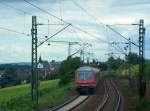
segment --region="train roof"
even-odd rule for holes
[[[93,71],[97,71],[98,73],[99,69],[98,68],[94,68],[89,66],[83,66],[81,67],[80,67],[76,70],[79,71],[83,71],[87,70],[90,71],[88,70]]]

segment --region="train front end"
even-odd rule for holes
[[[98,74],[98,69],[93,68],[88,66],[86,66],[78,68],[75,75],[76,75],[75,77],[76,89],[77,89],[79,93],[88,92],[94,93],[96,91],[96,87],[99,79]]]

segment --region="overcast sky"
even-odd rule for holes
[[[145,54],[146,58],[150,58],[150,12],[149,8],[150,6],[150,0],[74,0],[75,2],[71,0],[26,0],[47,11],[56,16],[90,33],[92,35],[88,35],[76,29],[71,26],[61,33],[52,38],[51,40],[76,41],[74,42],[88,43],[92,44],[92,47],[88,48],[85,52],[95,53],[91,58],[96,58],[101,61],[106,61],[108,57],[106,54],[111,51],[112,52],[118,52],[113,48],[107,44],[102,41],[103,40],[111,42],[115,41],[118,42],[128,42],[122,38],[112,31],[107,28],[104,24],[127,24],[138,23],[140,19],[144,19],[146,29],[145,44],[146,42],[145,49],[146,49]],[[2,27],[11,29],[20,32],[30,34],[31,26],[32,15],[36,15],[38,23],[43,23],[47,24],[49,19],[49,24],[53,24],[64,23],[59,20],[39,10],[28,4],[22,0],[0,0],[0,63],[25,62],[31,62],[31,38],[24,35],[4,30],[1,29]],[[68,44],[52,43],[49,47],[46,43],[38,48],[38,56],[42,56],[43,59],[50,61],[54,59],[57,60],[64,60],[67,56],[68,52]],[[127,38],[130,37],[132,41],[138,44],[138,26],[111,26]],[[50,25],[49,28],[46,24],[45,26],[38,26],[38,40],[41,41],[43,40],[44,36],[51,36],[67,25]],[[79,49],[79,45],[73,45],[71,53],[73,53]],[[132,45],[132,52],[138,52],[138,48]],[[121,44],[120,47],[122,48],[125,46]],[[121,55],[115,55],[118,56],[124,57]],[[79,54],[75,55],[79,57]],[[23,11],[26,12],[28,13],[23,13]]]

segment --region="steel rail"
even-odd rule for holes
[[[115,111],[119,111],[119,108],[121,104],[121,96],[119,91],[113,81],[111,80],[112,85],[114,88],[118,96],[118,100],[117,105],[115,109]]]
[[[106,79],[104,82],[105,89],[105,93],[103,98],[103,102],[97,107],[95,111],[101,111],[103,109],[107,102],[109,98],[109,93],[108,93],[110,89],[110,87],[108,88],[107,89],[108,85],[106,87]]]
[[[104,97],[103,96],[103,100],[101,104],[97,107],[95,111],[102,111],[108,101],[109,97],[110,97],[109,94],[110,88],[111,86],[113,87],[118,97],[117,105],[114,110],[115,111],[119,111],[119,109],[121,102],[121,97],[119,91],[115,85],[112,80],[110,80],[110,84],[112,85],[110,86],[109,87],[109,88],[107,88],[109,86],[106,87],[106,81],[105,82],[105,93],[106,93]],[[106,91],[106,88],[108,89]]]

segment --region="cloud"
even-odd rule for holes
[[[134,0],[130,1],[132,0],[127,0],[119,2],[121,1],[119,0],[113,0],[112,5],[113,6],[131,6],[140,5],[144,5],[150,3],[150,1],[148,0]]]
[[[70,27],[51,39],[54,40],[75,41],[82,42],[87,42],[93,44],[93,52],[95,52],[95,56],[103,60],[107,59],[105,53],[107,53],[107,44],[97,39],[100,38],[104,40],[108,40],[108,35],[111,42],[112,41],[124,41],[123,39],[113,32],[107,29],[107,32],[105,27],[100,23],[94,20],[93,17],[99,19],[97,20],[106,24],[122,24],[138,23],[142,17],[145,21],[145,25],[148,31],[150,30],[150,27],[146,24],[150,24],[149,20],[150,16],[149,5],[150,7],[149,0],[128,0],[124,1],[116,0],[76,0],[89,14],[82,10],[78,7],[70,0],[62,0],[61,2],[58,0],[27,0],[37,5],[43,9],[61,18],[61,14],[63,19],[84,30],[91,34],[91,35],[86,34],[74,28]],[[1,62],[10,61],[24,61],[22,60],[31,61],[31,38],[26,38],[25,36],[6,31],[0,29],[0,39],[1,37],[0,44],[1,44],[0,49],[1,52],[0,57],[7,58],[7,60],[1,60]],[[0,17],[1,21],[0,22],[1,26],[6,27],[22,32],[31,33],[31,22],[32,16],[27,14],[22,13],[18,11],[5,6],[1,4],[0,11]],[[5,0],[4,3],[31,13],[34,15],[38,15],[37,19],[38,23],[48,23],[48,18],[50,21],[50,23],[62,23],[61,21],[33,7],[26,3],[19,0]],[[59,55],[59,60],[66,59],[68,46],[65,44],[59,44],[53,43],[49,48],[46,44],[38,49],[38,55],[42,55],[46,59],[51,60],[51,58],[58,59]],[[126,27],[115,27],[115,29],[121,33],[126,36],[136,36],[138,35],[138,29]],[[48,34],[48,26],[46,25],[44,26],[38,26],[38,38],[44,38],[44,36]],[[50,35],[54,34],[64,26],[49,26],[49,31]],[[148,45],[147,38],[146,41],[146,55],[148,58],[148,51],[150,50]],[[146,37],[149,37],[149,32],[146,32]],[[133,37],[131,41],[138,41]],[[134,46],[132,50],[137,50]],[[72,47],[78,49],[78,46]],[[13,59],[8,59],[10,56]],[[75,49],[71,50],[75,52]],[[112,48],[113,52],[115,50]],[[10,47],[12,48],[10,51]]]

